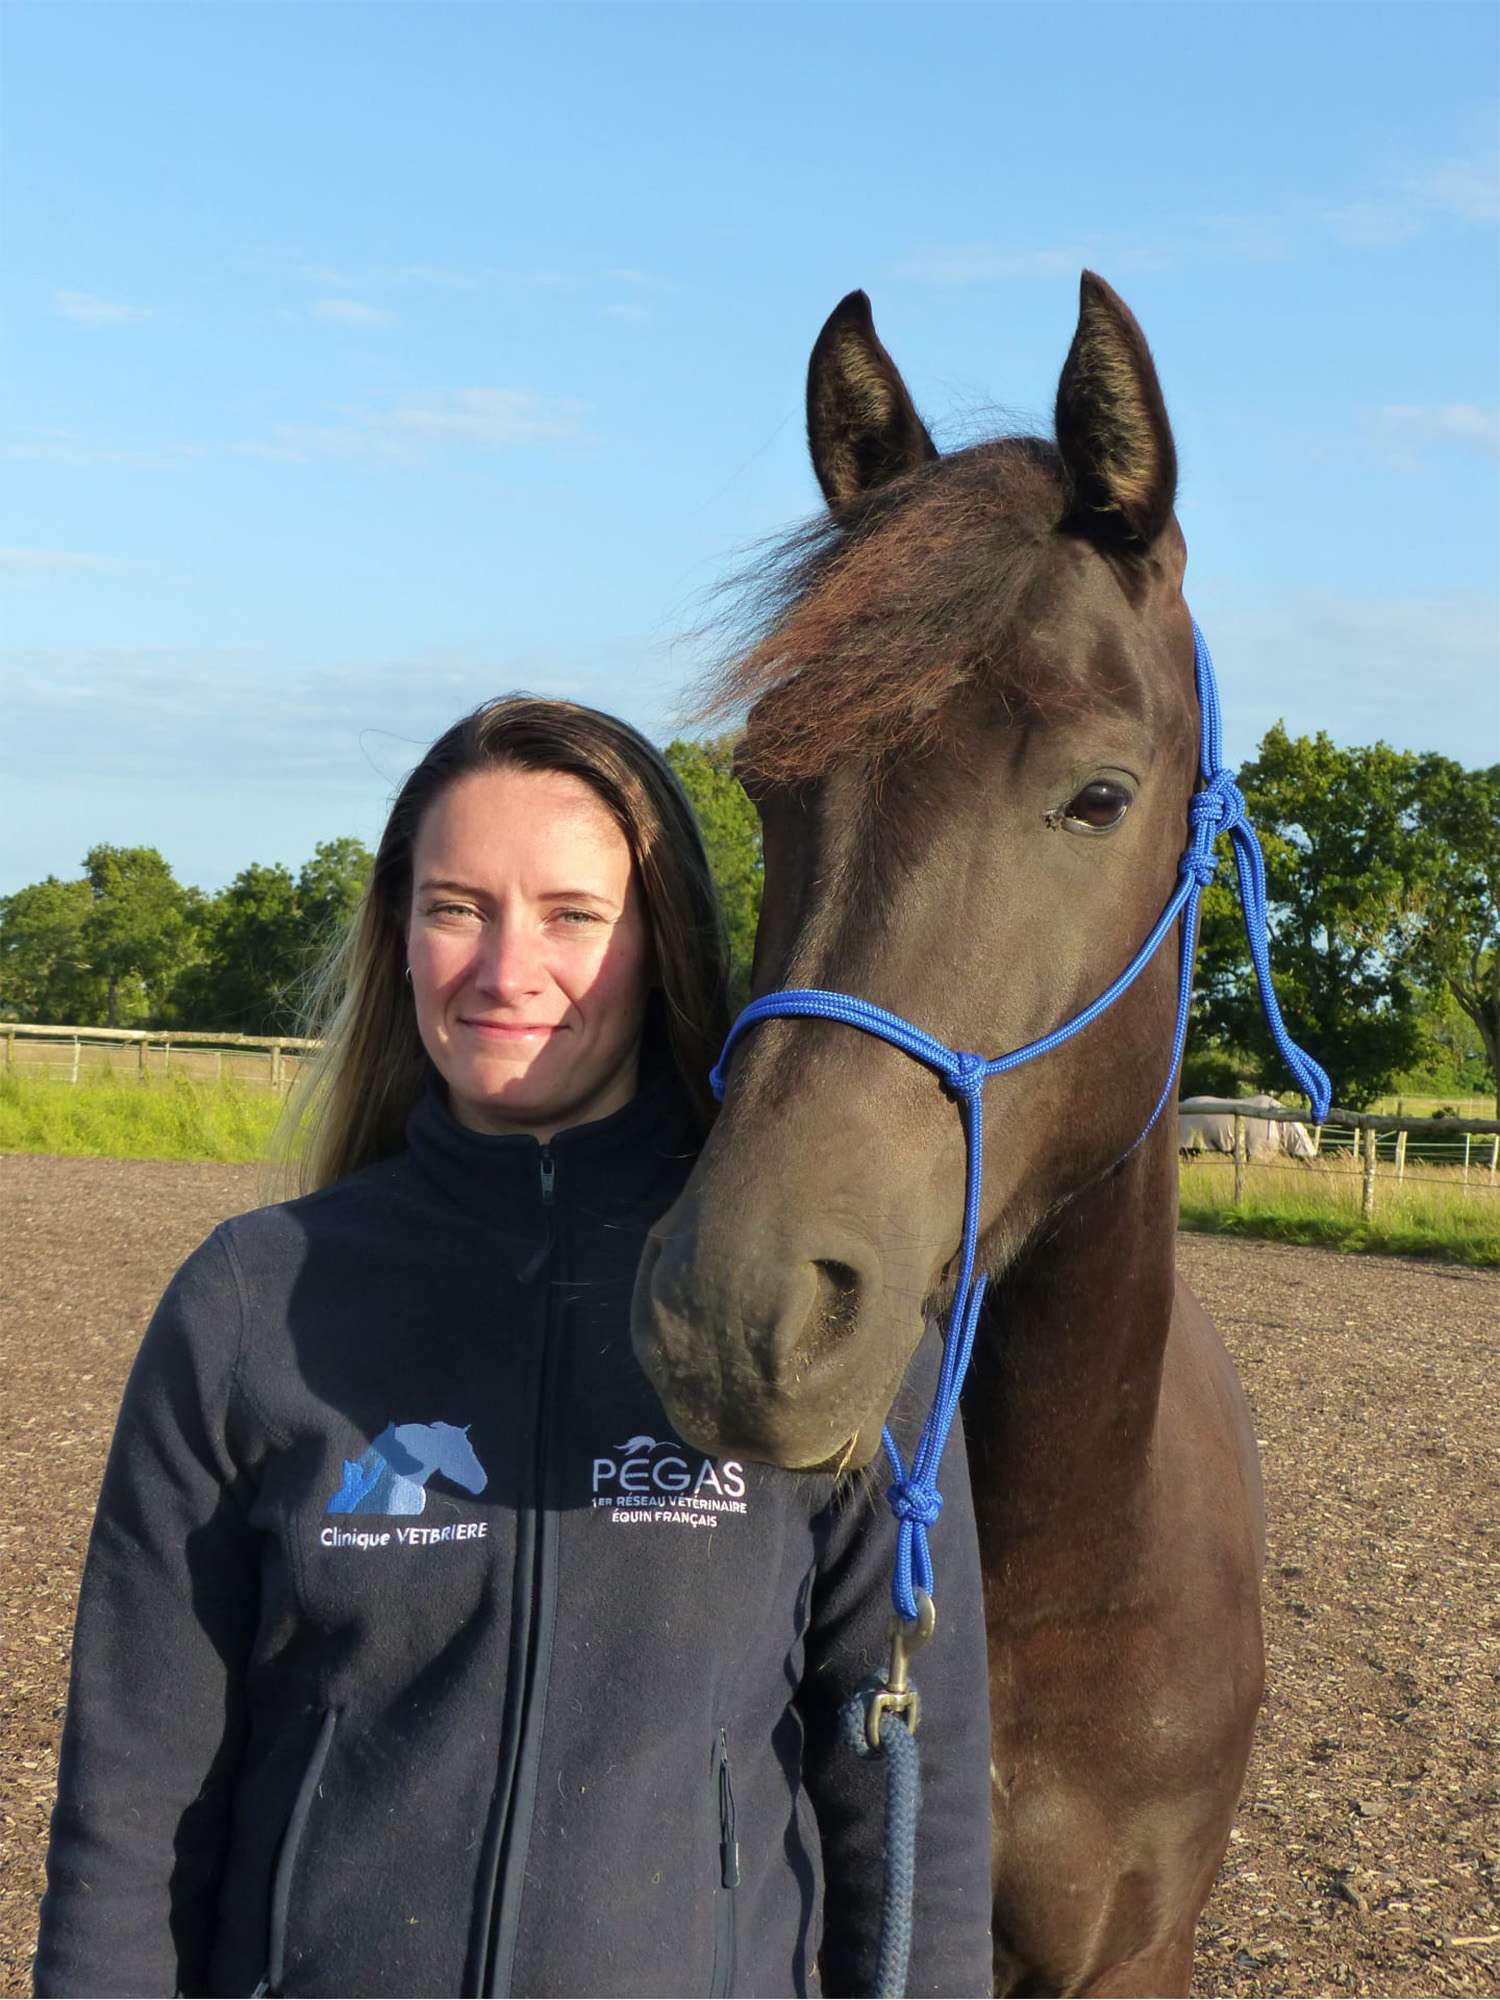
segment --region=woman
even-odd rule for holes
[[[704,1080],[725,1028],[722,929],[692,812],[659,753],[619,721],[572,704],[516,698],[481,707],[436,743],[397,797],[342,967],[307,1156],[312,1193],[226,1222],[179,1270],[148,1330],[125,1395],[85,1570],[35,1981],[39,1994],[555,1994],[868,1992],[877,1926],[883,1775],[836,1742],[837,1705],[884,1657],[893,1526],[864,1490],[703,1455],[674,1436],[629,1347],[629,1294],[646,1232],[680,1191],[711,1114]],[[922,1662],[926,1779],[912,1992],[988,1992],[988,1742],[977,1560],[960,1445],[944,1466],[944,1623]],[[925,1348],[912,1372],[912,1407],[935,1371]]]

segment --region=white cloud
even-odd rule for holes
[[[1205,254],[1240,262],[1263,264],[1282,261],[1290,254],[1290,242],[1282,224],[1273,218],[1225,214],[1204,216],[1200,225],[1205,234]]]
[[[1473,224],[1500,222],[1500,159],[1492,156],[1478,161],[1452,161],[1410,183],[1413,195],[1431,209]]]
[[[1380,248],[1393,246],[1407,241],[1421,233],[1423,222],[1410,204],[1401,202],[1364,201],[1325,211],[1325,220],[1335,237],[1347,246],[1357,248]]]
[[[1376,423],[1386,434],[1419,440],[1466,442],[1491,451],[1500,451],[1500,408],[1466,403],[1448,403],[1425,405],[1390,404],[1380,407],[1375,414]]]
[[[53,297],[53,309],[56,314],[79,323],[94,326],[136,324],[153,318],[151,310],[119,302],[105,300],[94,295],[70,290],[57,290]]]
[[[1265,730],[1280,717],[1294,736],[1324,730],[1340,744],[1363,744],[1382,739],[1401,749],[1438,751],[1468,765],[1493,762],[1500,753],[1500,601],[1482,592],[1411,598],[1305,591],[1257,604],[1227,598],[1216,607],[1200,594],[1193,599],[1219,671],[1229,762],[1237,763],[1252,755]]]
[[[119,559],[84,553],[9,547],[0,549],[0,578],[18,581],[40,580],[51,576],[86,574],[117,574],[129,567]]]
[[[575,398],[545,397],[527,389],[482,386],[437,390],[383,407],[341,413],[338,421],[323,424],[285,423],[277,426],[271,438],[240,447],[253,455],[296,461],[367,455],[410,458],[436,446],[453,443],[490,450],[578,442],[584,439],[583,419],[587,406]]]
[[[649,309],[641,305],[629,303],[611,303],[602,309],[604,317],[630,324],[639,324],[649,322],[651,315]]]
[[[354,300],[343,298],[330,298],[317,301],[312,308],[313,316],[323,322],[362,327],[382,327],[391,323],[393,316],[385,310]]]
[[[446,726],[484,700],[517,689],[589,702],[662,737],[685,678],[664,641],[625,637],[572,651],[493,655],[433,647],[410,656],[330,664],[273,657],[253,647],[226,646],[203,649],[51,646],[9,649],[0,656],[0,673],[7,685],[6,729],[0,736],[0,773],[74,787],[96,778],[139,787],[142,800],[186,771],[242,785],[314,795],[328,789],[389,792]]]
[[[1500,217],[1500,163],[1491,155],[1467,160],[1454,160],[1408,179],[1388,194],[1326,210],[1323,218],[1339,241],[1356,248],[1384,248],[1398,246],[1424,233],[1436,217],[1474,225],[1494,224]]]
[[[77,467],[115,466],[147,470],[163,470],[185,461],[202,458],[207,455],[203,446],[179,445],[149,451],[101,445],[64,431],[40,431],[0,444],[0,461],[49,463]]]
[[[923,245],[888,268],[887,276],[935,286],[960,286],[1012,280],[1067,278],[1087,267],[1118,276],[1168,270],[1211,260],[1262,264],[1282,261],[1307,244],[1310,233],[1329,234],[1353,249],[1386,249],[1419,237],[1440,216],[1471,224],[1493,223],[1500,212],[1500,169],[1491,157],[1454,160],[1362,199],[1336,204],[1295,203],[1287,214],[1187,216],[1166,225],[1165,236],[1153,242],[1090,235],[1068,243],[1026,248],[988,240]]]
[[[1077,274],[1081,269],[1106,267],[1119,274],[1171,269],[1176,259],[1163,249],[1137,245],[1112,245],[1094,240],[1066,246],[1015,250],[988,241],[927,246],[889,268],[888,276],[941,285],[964,285],[1010,279],[1047,278]]]
[[[402,433],[456,438],[492,448],[576,439],[584,406],[576,399],[543,397],[524,389],[477,387],[438,391],[419,401],[396,407],[384,421]]]

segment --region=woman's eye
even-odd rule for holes
[[[604,921],[597,912],[575,909],[565,909],[556,913],[569,927],[582,927]]]
[[[1132,795],[1124,785],[1110,780],[1096,780],[1085,786],[1068,802],[1062,816],[1065,821],[1095,830],[1106,830],[1122,820],[1132,801]]]

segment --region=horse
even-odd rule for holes
[[[1300,1120],[1273,1120],[1252,1115],[1255,1111],[1283,1109],[1275,1097],[1263,1093],[1241,1100],[1246,1156],[1253,1160],[1288,1158],[1305,1161],[1317,1157],[1317,1149],[1308,1130]],[[1220,1101],[1211,1097],[1182,1098],[1177,1105],[1180,1154],[1213,1153],[1232,1154],[1235,1146],[1234,1113],[1203,1109]]]
[[[766,875],[751,989],[831,988],[881,1005],[959,1050],[1011,1050],[1071,1019],[1129,962],[1173,891],[1195,779],[1199,718],[1172,433],[1154,362],[1137,321],[1108,283],[1088,272],[1056,397],[1055,440],[1009,435],[940,456],[860,291],[840,302],[813,346],[807,382],[808,445],[827,508],[751,576],[758,628],[721,667],[710,698],[748,715],[736,766],[762,818]],[[1178,967],[1163,950],[1102,1018],[1041,1058],[993,1080],[984,1100],[980,1268],[990,1275],[962,1409],[982,1555],[992,1714],[994,1964],[997,1993],[1186,1993],[1198,1918],[1225,1850],[1262,1695],[1265,1515],[1253,1423],[1233,1365],[1211,1321],[1175,1271],[1177,1137],[1170,1115],[1150,1124],[1173,1064]],[[885,1043],[833,1021],[778,1018],[737,1042],[722,1110],[681,1197],[650,1235],[634,1291],[634,1346],[677,1431],[705,1451],[824,1471],[867,1465],[927,1317],[951,1300],[966,1188],[963,1125],[937,1077]]]
[[[357,1461],[343,1460],[341,1484],[324,1508],[327,1513],[351,1513],[408,1516],[421,1514],[427,1505],[426,1480],[439,1472],[472,1494],[482,1491],[488,1478],[468,1439],[468,1428],[437,1421],[430,1424],[388,1424]]]

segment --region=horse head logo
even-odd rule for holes
[[[327,1504],[325,1512],[397,1515],[419,1515],[426,1507],[426,1481],[437,1472],[474,1495],[483,1491],[488,1477],[469,1441],[467,1425],[460,1427],[438,1420],[429,1424],[388,1424],[358,1460],[344,1460],[341,1484]]]

